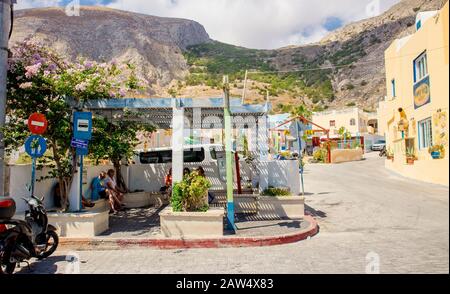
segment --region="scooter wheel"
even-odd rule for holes
[[[47,242],[46,246],[46,250],[39,255],[38,257],[39,259],[43,259],[48,257],[52,255],[56,250],[58,246],[59,242],[59,238],[56,232],[52,231],[48,231],[47,234],[46,242]]]
[[[6,274],[10,275],[13,274],[16,267],[16,262],[12,263],[13,262],[10,262],[11,251],[10,250],[0,251],[0,275],[2,274]]]

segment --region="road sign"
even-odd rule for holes
[[[92,136],[92,113],[90,112],[76,112],[75,111],[73,120],[74,126],[73,125],[74,133],[74,137],[75,139],[84,140],[90,140]]]
[[[42,157],[45,153],[47,149],[47,146],[46,141],[43,137],[36,135],[32,135],[26,140],[25,145],[25,149],[28,154],[33,158],[37,158]]]
[[[29,117],[28,122],[28,127],[32,134],[41,135],[45,133],[47,129],[48,123],[46,118],[45,115],[38,113],[34,113]]]

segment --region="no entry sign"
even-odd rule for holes
[[[45,115],[38,113],[34,113],[29,117],[28,122],[28,127],[32,134],[41,135],[45,133],[47,129],[48,123],[46,119]]]

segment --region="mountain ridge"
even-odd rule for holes
[[[120,61],[129,61],[138,65],[138,72],[149,82],[146,96],[159,97],[177,96],[182,97],[204,97],[221,95],[220,82],[224,74],[230,75],[233,96],[242,96],[244,70],[298,72],[286,74],[250,74],[246,97],[249,103],[264,101],[268,91],[276,112],[289,111],[289,107],[302,103],[317,111],[329,108],[340,108],[348,106],[358,106],[369,111],[375,109],[378,103],[385,95],[384,52],[394,39],[402,37],[414,31],[415,16],[419,11],[440,9],[446,1],[442,0],[403,0],[379,16],[349,24],[332,32],[317,43],[298,46],[294,45],[272,50],[260,50],[231,45],[212,40],[202,25],[192,20],[160,17],[95,6],[82,7],[80,17],[67,17],[62,8],[33,9],[16,11],[15,27],[10,44],[18,42],[30,36],[73,59],[80,56],[95,60],[109,61],[113,59]]]

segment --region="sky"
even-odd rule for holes
[[[16,9],[37,7],[64,6],[78,2],[82,5],[101,5],[124,10],[166,17],[175,17],[195,20],[203,25],[212,39],[231,44],[258,49],[272,49],[292,45],[299,45],[317,42],[332,31],[351,22],[379,15],[401,0],[19,0]]]

